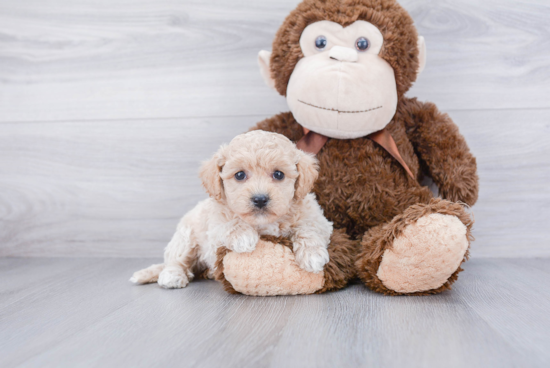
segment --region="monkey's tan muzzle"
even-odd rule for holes
[[[357,62],[358,60],[358,52],[355,50],[351,48],[339,46],[333,46],[330,51],[328,56],[332,59],[343,62]]]

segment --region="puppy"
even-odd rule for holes
[[[211,198],[202,201],[181,220],[173,237],[165,249],[164,264],[154,265],[135,273],[130,281],[141,284],[157,281],[163,288],[183,288],[191,281],[195,273],[205,273],[211,279],[214,275],[217,249],[223,246],[237,253],[253,252],[261,235],[268,235],[288,237],[292,240],[295,258],[299,266],[306,271],[317,273],[322,271],[329,258],[327,249],[332,231],[332,223],[326,219],[313,194],[309,194],[318,175],[317,160],[311,155],[298,150],[292,142],[282,135],[263,131],[253,131],[236,137],[226,146],[222,146],[210,161],[203,164],[200,174],[203,185]]]

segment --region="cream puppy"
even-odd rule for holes
[[[218,248],[224,246],[235,252],[253,252],[261,235],[268,235],[288,237],[292,240],[295,258],[299,266],[306,271],[319,273],[330,259],[327,250],[332,232],[332,223],[326,219],[313,194],[309,194],[318,175],[317,161],[314,157],[297,149],[291,141],[279,134],[261,131],[253,131],[236,137],[226,146],[222,146],[210,161],[203,164],[200,173],[203,185],[211,198],[202,201],[181,220],[173,237],[165,249],[163,264],[155,265],[135,273],[130,281],[140,284],[155,282],[165,288],[181,288],[186,286],[198,272],[205,272],[209,278],[213,278]]]

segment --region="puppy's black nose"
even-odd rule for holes
[[[264,208],[267,204],[269,200],[269,197],[266,195],[256,195],[252,197],[252,201],[255,207],[260,208],[258,209]]]

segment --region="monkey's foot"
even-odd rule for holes
[[[473,222],[461,205],[440,199],[433,199],[429,204],[412,206],[401,215],[397,216],[389,223],[373,228],[366,233],[362,241],[362,251],[356,263],[360,278],[373,290],[391,295],[410,294],[435,294],[450,288],[452,283],[457,279],[461,264],[467,259],[471,236],[470,232]]]
[[[288,239],[275,237],[263,237],[258,243],[255,250],[249,253],[236,253],[224,248],[218,249],[218,259],[216,265],[215,278],[223,283],[226,290],[231,293],[239,293],[256,296],[310,294],[339,289],[345,286],[355,273],[353,264],[355,253],[356,244],[350,240],[344,232],[338,230],[333,233],[330,245],[328,249],[330,260],[325,266],[323,272],[317,273],[308,272],[299,267],[292,250],[292,244]]]

